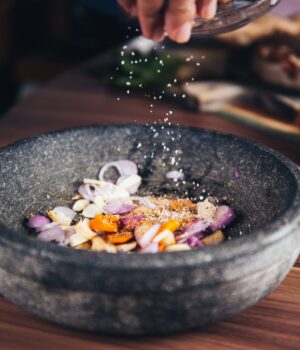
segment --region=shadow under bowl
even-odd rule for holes
[[[157,132],[155,136],[152,128],[140,125],[125,125],[121,126],[97,126],[61,131],[22,141],[0,150],[0,292],[4,297],[28,311],[43,318],[78,329],[115,334],[161,334],[197,328],[230,316],[254,304],[269,293],[284,279],[300,252],[300,172],[296,165],[278,153],[267,148],[232,136],[201,129],[182,127],[156,127]],[[76,250],[38,241],[28,233],[24,226],[24,217],[57,205],[67,205],[83,177],[96,177],[101,166],[106,162],[119,159],[130,159],[138,163],[144,182],[142,186],[144,193],[187,195],[194,197],[213,195],[225,201],[234,208],[238,218],[226,231],[227,241],[221,245],[188,252],[151,254],[135,254],[117,255]],[[165,173],[172,169],[171,159],[174,155],[178,159],[186,179],[177,187],[175,182],[166,180]],[[171,151],[166,152],[162,143]]]

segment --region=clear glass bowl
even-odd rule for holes
[[[253,20],[267,13],[281,1],[279,0],[233,0],[227,4],[219,4],[217,13],[216,17],[210,20],[205,20],[199,17],[195,21],[195,26],[193,30],[193,36],[208,36],[223,33],[237,29],[247,24]]]

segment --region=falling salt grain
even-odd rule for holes
[[[183,99],[187,97],[186,96],[184,93],[182,96]]]

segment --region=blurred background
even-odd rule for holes
[[[15,103],[55,77],[77,65],[111,49],[139,34],[137,23],[131,21],[122,13],[115,0],[0,0],[0,116]],[[246,82],[251,85],[263,84],[276,92],[284,90],[284,94],[295,96],[300,94],[300,0],[283,0],[276,10],[276,15],[285,16],[283,21],[271,19],[259,22],[245,31],[240,31],[236,34],[203,41],[195,40],[186,47],[180,48],[183,52],[192,56],[193,50],[198,50],[198,56],[206,57],[206,65],[201,74],[197,74],[197,79],[224,79],[229,77],[232,81]],[[279,81],[270,81],[269,77],[264,77],[264,61],[280,63],[291,82],[284,77]],[[287,111],[293,110],[293,119],[297,120],[300,108],[297,104],[283,104],[277,101]],[[186,81],[197,73],[193,71],[181,78]],[[96,71],[95,75],[102,79],[103,72]],[[159,83],[161,81],[151,81],[152,87]],[[114,65],[118,64],[116,55]],[[257,62],[254,70],[252,63]],[[152,69],[149,65],[144,70]],[[192,95],[194,91],[186,91]],[[128,32],[129,25],[133,28]],[[200,95],[197,89],[196,96]],[[170,74],[174,73],[171,68]]]
[[[124,33],[128,25],[128,19],[123,15],[116,2],[112,0],[107,1],[101,0],[0,0],[0,115],[16,101],[38,86],[50,80],[62,72],[98,53],[104,52],[124,39]]]

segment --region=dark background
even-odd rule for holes
[[[114,0],[0,0],[0,116],[14,103],[34,89],[64,71],[96,54],[103,52],[118,43],[125,40],[129,21],[119,8]]]

